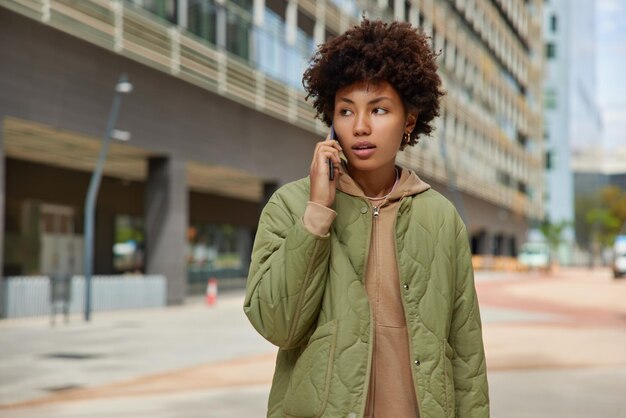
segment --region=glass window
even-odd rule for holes
[[[551,88],[547,88],[545,91],[544,96],[544,106],[548,109],[556,109],[557,105],[557,94],[555,89]]]
[[[547,170],[551,170],[553,167],[553,158],[552,151],[548,150],[545,154],[545,169]]]
[[[133,3],[139,6],[172,23],[176,22],[176,0],[133,0]]]
[[[347,14],[358,18],[361,16],[356,3],[356,0],[332,0],[333,4]]]
[[[226,9],[226,18],[227,22],[226,27],[226,50],[242,58],[247,61],[250,59],[250,36],[252,32],[252,17],[249,12],[230,4]]]
[[[188,11],[188,31],[215,45],[216,41],[217,13],[216,7],[213,0],[189,0]]]
[[[127,215],[116,215],[114,223],[113,266],[116,273],[137,272],[142,272],[144,269],[144,241],[143,218]]]
[[[252,244],[252,232],[249,228],[235,226],[227,224],[194,224],[188,230],[188,277],[191,282],[206,282],[210,277],[221,278],[239,278],[247,276]]]
[[[295,45],[288,45],[285,38],[285,23],[279,15],[266,8],[264,28],[254,28],[255,49],[256,53],[254,59],[255,66],[267,74],[292,86],[302,89],[301,78],[310,58],[314,52],[314,40],[300,28],[297,28]]]

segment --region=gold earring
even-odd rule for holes
[[[409,144],[410,140],[410,133],[406,132],[405,132],[404,136],[403,140],[404,139],[403,143],[407,145]]]

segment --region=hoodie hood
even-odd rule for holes
[[[395,190],[384,201],[395,201],[400,200],[404,197],[418,194],[430,189],[430,185],[420,179],[414,171],[395,165],[401,174]],[[337,189],[349,195],[357,197],[366,197],[360,186],[352,179],[348,173],[346,160],[342,159],[342,172],[339,176],[336,186]]]

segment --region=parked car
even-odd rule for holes
[[[626,235],[618,235],[615,241],[613,251],[614,255],[613,260],[613,273],[615,278],[618,278],[622,276],[626,275]]]
[[[544,242],[540,242],[528,242],[522,245],[518,254],[518,262],[530,269],[548,269],[550,266],[550,250],[548,244]]]

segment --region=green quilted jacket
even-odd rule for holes
[[[272,196],[261,215],[254,244],[244,306],[244,310],[251,323],[262,336],[279,348],[267,415],[272,418],[345,417],[363,417],[368,390],[372,350],[372,324],[367,293],[363,281],[367,260],[372,221],[369,201],[337,191],[335,205],[337,215],[328,234],[322,238],[305,229],[302,219],[309,196],[309,177],[282,187]],[[395,228],[396,251],[403,302],[409,335],[409,349],[414,362],[406,366],[411,367],[420,418],[489,418],[489,397],[479,309],[475,292],[471,259],[465,227],[453,206],[443,196],[430,189],[422,193],[404,197],[400,203]]]

